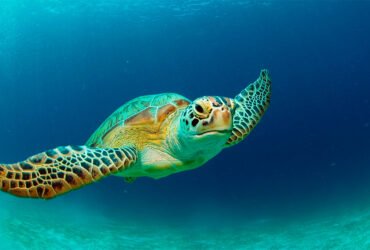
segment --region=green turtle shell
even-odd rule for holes
[[[101,144],[102,138],[110,131],[115,128],[119,126],[124,126],[129,121],[133,121],[136,116],[136,121],[140,120],[145,122],[145,118],[150,117],[152,121],[158,121],[158,117],[161,109],[167,105],[175,108],[187,106],[189,105],[190,101],[186,98],[178,94],[172,93],[165,93],[161,94],[149,95],[138,97],[130,101],[123,105],[110,115],[93,134],[89,139],[85,145],[93,147]],[[145,110],[145,117],[139,114],[144,114]],[[166,115],[170,113],[166,113]]]

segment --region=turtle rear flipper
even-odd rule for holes
[[[136,162],[137,156],[136,149],[132,147],[114,148],[92,148],[84,146],[67,146],[65,147],[59,147],[33,156],[24,161],[14,164],[0,164],[0,190],[7,192],[17,196],[26,197],[48,199],[79,188],[125,169]]]
[[[232,133],[230,137],[227,142],[227,146],[231,146],[236,144],[243,140],[254,128],[258,123],[267,109],[270,103],[271,91],[271,79],[267,70],[262,70],[258,79],[253,83],[249,85],[239,94],[234,98],[235,105],[233,121],[233,126]]]

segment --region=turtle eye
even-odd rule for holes
[[[204,111],[204,109],[198,104],[195,105],[195,110],[200,113],[203,113]]]
[[[207,101],[202,99],[200,100],[195,101],[193,105],[192,106],[192,110],[196,118],[198,118],[203,119],[208,117],[209,115],[209,111],[210,111],[207,105],[209,104],[206,102]]]

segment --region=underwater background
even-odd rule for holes
[[[249,83],[254,81],[262,68],[268,68],[274,81],[271,106],[257,127],[243,143],[225,150],[201,168],[173,175],[160,180],[142,178],[129,185],[120,178],[110,177],[98,183],[49,201],[17,198],[0,192],[0,249],[370,249],[370,1],[319,1],[175,0],[74,0],[0,0],[0,162],[13,163],[50,148],[62,145],[82,145],[106,117],[122,104],[137,96],[173,91],[192,99],[205,95],[219,95],[233,97]]]

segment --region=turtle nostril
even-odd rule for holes
[[[196,104],[195,107],[196,111],[200,113],[203,113],[204,111],[204,109],[198,104]]]

